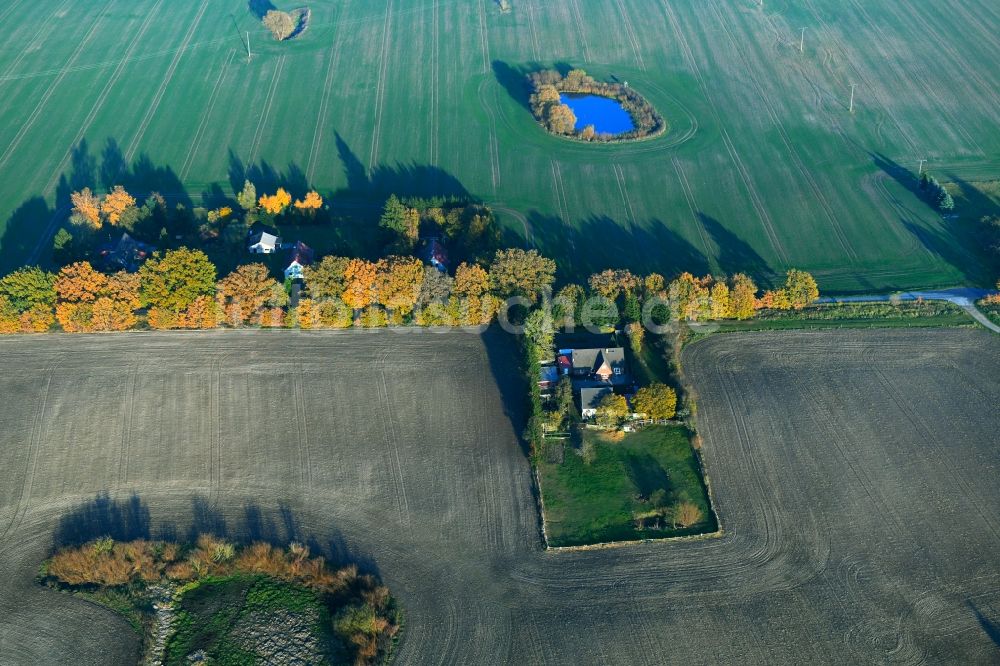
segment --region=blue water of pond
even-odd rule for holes
[[[560,101],[572,109],[577,119],[575,128],[578,132],[588,125],[593,125],[597,133],[604,133],[615,135],[631,131],[635,129],[630,114],[614,99],[596,95],[569,93],[564,93],[560,95]]]

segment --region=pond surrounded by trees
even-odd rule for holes
[[[591,125],[598,134],[618,135],[633,131],[635,127],[631,115],[616,99],[600,95],[576,93],[561,93],[560,102],[572,110],[576,118],[575,130],[579,132]]]

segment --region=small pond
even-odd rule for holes
[[[577,119],[575,128],[578,132],[589,125],[593,125],[597,133],[604,133],[614,135],[625,133],[634,130],[633,122],[629,113],[614,99],[598,95],[569,93],[561,93],[560,98],[561,102],[571,108]]]

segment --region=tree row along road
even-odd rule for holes
[[[920,300],[933,301],[946,301],[955,304],[964,310],[976,321],[995,333],[1000,333],[1000,326],[994,323],[975,306],[975,302],[985,297],[995,293],[989,290],[970,288],[956,288],[944,290],[918,291],[903,292],[890,294],[873,294],[838,297],[823,297],[818,299],[818,303],[853,303],[876,302],[916,301]]]

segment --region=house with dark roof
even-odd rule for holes
[[[135,272],[157,248],[134,239],[126,231],[118,240],[102,246],[98,251],[98,263],[102,269],[111,272],[123,270],[130,272]]]
[[[582,388],[580,392],[581,406],[581,414],[584,419],[588,419],[592,418],[596,415],[596,411],[601,401],[604,397],[613,393],[612,389],[608,387],[598,387],[596,388]]]
[[[423,241],[424,244],[422,254],[422,259],[428,264],[436,268],[442,273],[446,273],[448,269],[448,259],[446,250],[444,246],[438,238],[428,238]]]
[[[616,386],[627,384],[630,380],[627,373],[624,350],[620,347],[612,348],[580,349],[568,350],[572,376],[576,379]]]
[[[289,266],[285,269],[284,274],[286,280],[297,280],[303,278],[303,269],[313,263],[314,259],[314,250],[301,241],[297,241],[291,248]]]

